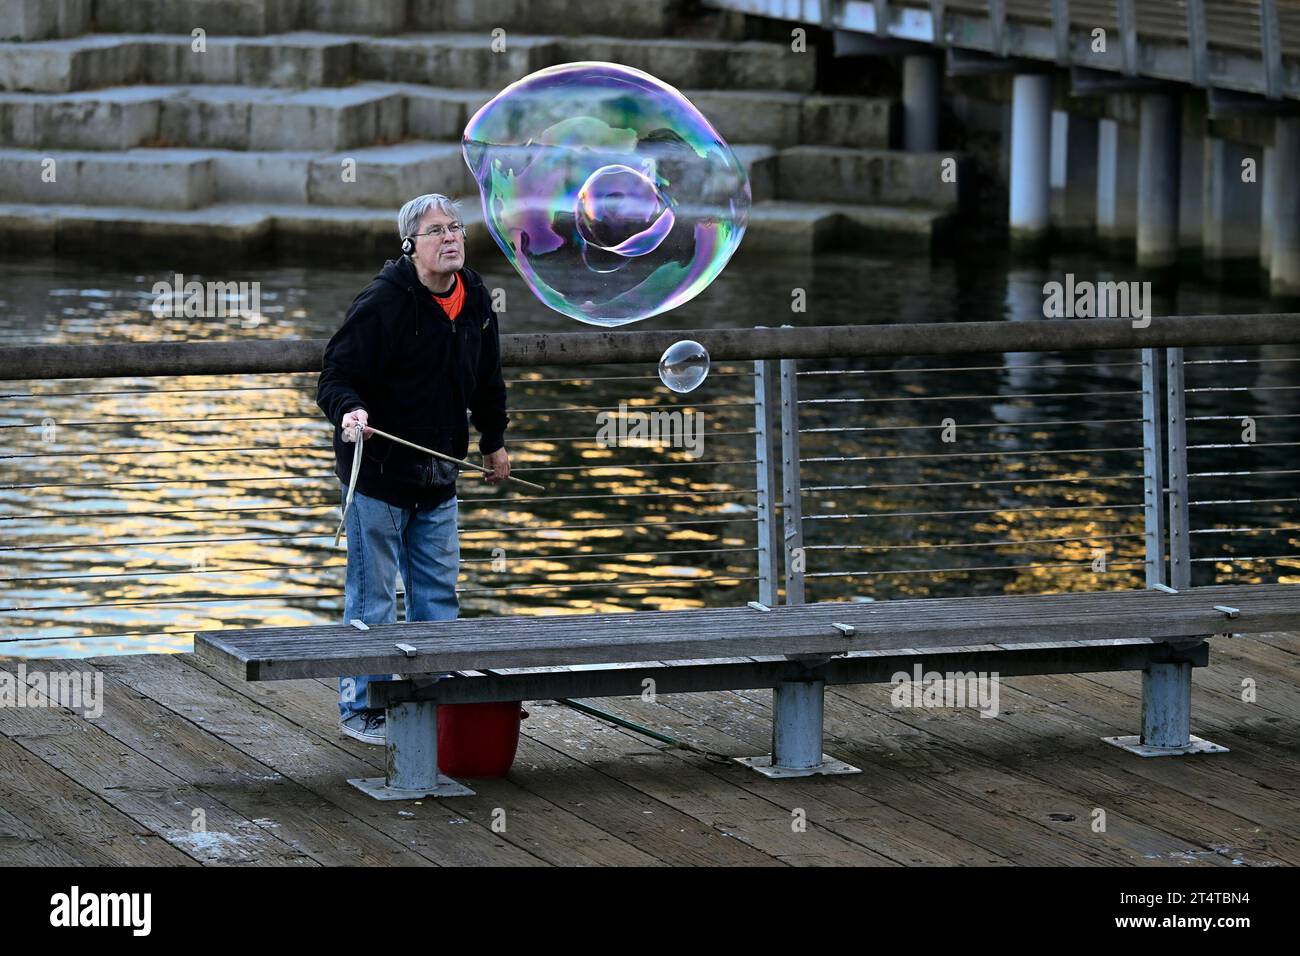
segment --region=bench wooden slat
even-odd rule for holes
[[[369,673],[409,673],[626,662],[695,661],[725,657],[796,654],[805,655],[990,643],[1005,645],[1076,640],[1091,642],[1133,638],[1192,639],[1225,632],[1256,633],[1294,628],[1300,617],[1300,587],[1285,585],[1192,588],[1177,594],[1142,591],[910,600],[873,603],[837,603],[779,607],[767,612],[738,608],[550,617],[495,617],[385,625],[362,631],[342,625],[201,632],[195,635],[196,654],[248,680],[291,679]],[[857,634],[847,639],[832,627],[833,622],[852,624]],[[407,657],[393,647],[398,641],[418,648],[418,657]],[[1230,621],[1215,605],[1239,607],[1240,615]]]
[[[784,657],[768,657],[755,660],[740,658],[688,662],[671,666],[625,664],[575,668],[543,668],[461,676],[418,689],[401,682],[370,684],[372,707],[415,698],[448,703],[641,695],[646,678],[653,681],[655,694],[666,694],[775,686],[782,681],[806,677],[809,672]],[[1038,674],[1097,672],[1141,669],[1154,655],[1164,656],[1169,645],[1159,641],[1137,639],[1093,644],[1082,642],[1036,643],[1005,649],[993,646],[897,651],[857,652],[831,659],[815,671],[828,685],[891,682],[899,672],[912,675],[914,666],[920,664],[924,672],[995,672],[1004,677]],[[1199,667],[1208,663],[1208,645],[1200,642],[1179,655]]]
[[[246,629],[198,633],[206,639],[211,635],[241,635],[240,640],[257,640],[261,649],[273,654],[278,650],[293,651],[304,637],[332,634],[350,645],[369,634],[388,633],[385,628],[402,628],[402,634],[411,638],[455,636],[473,640],[559,639],[577,630],[635,632],[638,640],[655,629],[676,631],[685,626],[694,634],[714,636],[722,632],[734,633],[738,621],[758,629],[799,618],[820,624],[861,621],[864,614],[881,621],[897,619],[905,627],[908,621],[968,620],[1020,622],[1029,611],[1045,621],[1077,620],[1080,613],[1088,613],[1099,600],[1107,613],[1124,613],[1125,608],[1143,613],[1152,601],[1177,602],[1177,595],[1141,590],[1088,593],[916,599],[873,603],[839,602],[775,607],[765,613],[738,607],[681,611],[616,613],[577,615],[488,617],[372,626],[368,633],[340,625]],[[1263,595],[1263,588],[1289,589],[1288,584],[1195,589],[1197,593],[1214,598],[1216,603],[1232,602],[1234,595]]]

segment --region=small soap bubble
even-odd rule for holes
[[[710,368],[710,357],[704,346],[694,340],[683,340],[675,343],[666,350],[661,357],[659,365],[659,376],[664,385],[678,393],[688,393],[698,387],[706,378]]]
[[[510,85],[477,112],[464,129],[463,156],[478,184],[487,230],[539,300],[552,309],[588,324],[614,327],[666,312],[694,298],[718,276],[741,242],[751,206],[751,188],[743,165],[709,122],[679,91],[643,71],[612,63],[586,62],[547,67]]]

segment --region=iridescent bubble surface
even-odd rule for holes
[[[585,323],[613,327],[665,312],[694,298],[719,274],[742,241],[752,195],[744,167],[707,119],[678,91],[647,73],[615,63],[583,62],[550,67],[530,75],[506,88],[473,116],[463,133],[463,155],[479,186],[485,221],[492,236],[536,296],[549,307]]]
[[[662,354],[659,365],[659,377],[666,386],[675,392],[684,393],[692,391],[704,381],[710,369],[710,357],[704,346],[693,340],[681,340],[672,345]]]

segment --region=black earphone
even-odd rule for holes
[[[401,248],[403,253],[410,256],[413,252],[415,247],[414,239],[408,236],[403,238]]]

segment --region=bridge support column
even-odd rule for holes
[[[1166,93],[1146,93],[1141,96],[1138,186],[1137,263],[1142,268],[1162,268],[1176,264],[1179,251],[1179,208],[1182,134],[1180,100],[1174,95]]]
[[[1132,129],[1124,126],[1114,119],[1103,118],[1098,121],[1097,197],[1097,233],[1099,240],[1113,251],[1131,251],[1136,232],[1137,164],[1137,142]]]
[[[815,679],[783,682],[773,689],[772,754],[756,757],[736,758],[738,762],[773,778],[796,777],[815,775],[859,773],[859,769],[832,758],[822,751],[825,682]]]
[[[1096,224],[1098,141],[1098,120],[1058,110],[1052,112],[1051,163],[1051,216],[1053,233],[1070,238],[1090,238]]]
[[[937,57],[926,54],[906,55],[903,60],[902,95],[904,149],[909,152],[933,152],[939,148],[939,137],[942,90],[941,61]]]
[[[1203,239],[1203,209],[1206,192],[1205,178],[1205,160],[1206,138],[1185,134],[1182,139],[1181,152],[1179,222],[1180,255],[1184,258],[1199,255]]]
[[[348,779],[349,783],[377,800],[402,800],[419,799],[430,796],[473,796],[474,791],[439,773],[437,767],[437,704],[430,701],[411,701],[390,705],[386,710],[386,777]]]
[[[1140,736],[1109,737],[1103,739],[1107,742],[1144,757],[1227,752],[1226,748],[1190,734],[1192,678],[1193,663],[1188,659],[1182,659],[1175,653],[1166,661],[1151,661],[1143,671],[1142,731]]]
[[[1272,146],[1265,148],[1260,170],[1261,184],[1261,210],[1259,260],[1260,267],[1267,275],[1271,267],[1273,235],[1273,218],[1277,205],[1277,186],[1279,175],[1275,150]]]
[[[1300,169],[1300,117],[1286,116],[1275,118],[1274,162],[1269,171],[1273,173],[1272,246],[1270,261],[1271,290],[1274,295],[1300,296],[1300,179],[1295,172]]]
[[[1010,229],[1013,243],[1033,244],[1047,239],[1050,226],[1050,196],[1051,116],[1053,83],[1051,75],[1042,74],[1021,74],[1014,77],[1012,112],[1010,184]]]
[[[1252,265],[1259,252],[1260,237],[1261,184],[1257,181],[1261,170],[1255,169],[1255,178],[1243,182],[1244,160],[1258,158],[1242,145],[1213,137],[1205,143],[1202,242],[1204,260],[1216,271],[1222,271],[1222,267],[1216,264],[1240,260],[1251,260]]]

